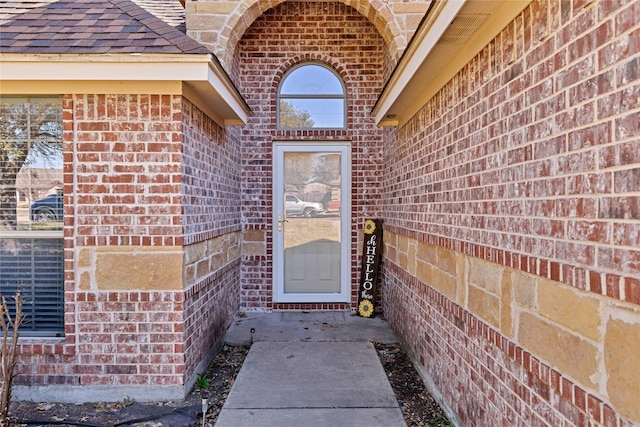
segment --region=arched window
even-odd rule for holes
[[[324,66],[316,64],[304,64],[293,68],[284,76],[278,90],[278,127],[282,129],[344,129],[346,125],[346,99],[344,86],[340,78],[331,70]]]

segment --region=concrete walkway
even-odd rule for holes
[[[347,312],[275,312],[271,313],[250,313],[245,317],[239,317],[227,333],[225,340],[228,345],[245,345],[254,342],[218,418],[215,427],[267,426],[351,426],[407,426],[371,341],[396,342],[396,337],[386,322],[378,318],[367,319],[351,315]]]

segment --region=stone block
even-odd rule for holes
[[[468,286],[468,309],[475,315],[496,328],[500,329],[500,300],[494,295],[474,286]]]
[[[417,264],[417,278],[428,285],[440,292],[450,299],[455,300],[456,294],[456,285],[455,278],[443,272],[429,264],[419,260]]]
[[[92,289],[91,288],[91,276],[89,272],[85,271],[86,272],[83,272],[79,275],[78,286],[79,289],[84,291]]]
[[[604,355],[607,378],[607,391],[612,404],[619,413],[636,423],[640,424],[640,351],[640,309],[620,310],[613,313],[606,323],[604,341]]]
[[[207,241],[207,249],[206,256],[210,256],[216,254],[226,251],[228,244],[228,237],[225,235],[211,239]]]
[[[88,248],[82,248],[77,251],[76,267],[81,268],[87,268],[91,266],[91,260],[92,250]]]
[[[456,282],[454,277],[436,269],[437,273],[434,278],[433,287],[442,293],[448,298],[453,301],[455,301],[456,295]]]
[[[234,245],[238,245],[240,241],[240,233],[238,232],[234,232],[227,234],[229,240],[229,244],[233,246]]]
[[[263,242],[260,243],[256,242],[244,242],[242,246],[242,251],[243,255],[264,255],[266,252],[266,244]]]
[[[210,258],[209,266],[209,270],[207,273],[207,275],[212,273],[216,271],[226,264],[227,260],[227,254],[225,253],[220,253],[215,255]]]
[[[469,257],[468,274],[468,282],[477,286],[497,296],[500,294],[501,289],[502,271],[504,267],[497,264],[475,258]]]
[[[396,248],[390,245],[385,245],[384,250],[384,256],[392,262],[396,264],[398,264],[397,253]]]
[[[96,248],[96,258],[95,275],[96,287],[100,290],[177,290],[182,288],[182,280],[183,254],[181,248],[173,248],[173,251],[139,247],[133,248]]]
[[[432,265],[437,265],[437,251],[436,247],[427,243],[423,242],[418,242],[418,258]]]
[[[196,263],[195,269],[196,277],[196,281],[200,280],[202,278],[207,277],[211,270],[210,264],[210,260],[208,259],[204,259]]]
[[[384,243],[394,247],[397,248],[397,234],[389,231],[385,231],[383,234],[383,241]]]
[[[406,31],[412,31],[418,28],[422,20],[423,16],[421,15],[417,15],[411,14],[413,15],[408,15],[405,20],[406,25],[405,28]]]
[[[214,14],[227,15],[235,10],[240,4],[236,1],[218,1],[214,2],[200,2],[194,3],[190,2],[192,11],[193,12],[201,14]]]
[[[434,267],[430,264],[421,260],[417,260],[417,270],[416,277],[421,281],[425,283],[430,284],[432,280],[434,273]]]
[[[234,245],[229,247],[228,251],[227,252],[227,260],[230,261],[239,257],[240,257],[241,251],[241,247],[238,243]]]
[[[404,253],[406,254],[408,250],[408,239],[407,237],[403,235],[399,235],[397,241],[398,241],[398,245],[397,247],[399,251]]]
[[[430,2],[420,2],[408,3],[404,2],[402,3],[394,3],[393,8],[394,14],[418,14],[422,16],[426,13]]]
[[[537,308],[537,292],[538,280],[535,276],[519,271],[513,271],[511,274],[511,282],[513,289],[514,299],[516,303],[525,308],[536,310]]]
[[[396,234],[388,231],[383,232],[383,250],[382,255],[387,258],[392,262],[396,263],[396,251],[397,247]]]
[[[414,239],[409,242],[407,257],[408,257],[407,270],[411,275],[415,275],[417,270],[417,243]]]
[[[196,282],[196,270],[195,265],[187,265],[186,267],[185,265],[185,270],[183,276],[184,284],[185,288],[192,285]]]
[[[467,297],[467,284],[466,280],[467,274],[466,275],[467,267],[467,256],[461,253],[456,253],[456,274],[455,278],[456,284],[457,297],[456,302],[464,307],[466,305]]]
[[[188,265],[192,264],[205,257],[206,249],[206,244],[203,242],[197,243],[184,247],[184,264]]]
[[[500,318],[500,331],[506,336],[510,338],[514,338],[514,328],[512,319],[513,305],[514,305],[513,298],[513,289],[511,279],[511,271],[504,271],[503,273],[501,297]]]
[[[587,292],[581,291],[563,284],[549,280],[540,280],[537,289],[537,297],[539,314],[586,337],[597,341],[601,339],[601,305],[602,297],[593,296]]]
[[[408,262],[409,260],[407,252],[399,251],[397,253],[397,263],[402,269],[407,270],[408,270]]]
[[[187,16],[187,27],[190,31],[205,30],[209,30],[212,28],[223,28],[227,20],[227,15],[197,15],[193,16]]]
[[[437,267],[447,273],[454,275],[456,274],[456,254],[454,251],[441,247],[437,247],[437,254],[438,262]]]
[[[203,31],[196,32],[190,32],[188,35],[203,44],[207,45],[212,44],[216,44],[218,41],[218,32],[212,31]]]
[[[248,241],[253,242],[264,242],[265,240],[265,234],[264,230],[258,230],[253,229],[249,230],[245,230],[243,233],[243,241],[248,242]]]
[[[570,332],[548,321],[529,313],[524,312],[519,314],[518,329],[518,341],[527,350],[554,369],[567,375],[592,390],[599,388],[596,382],[600,360],[598,348],[593,344],[576,334]]]

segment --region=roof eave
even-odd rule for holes
[[[0,54],[0,63],[3,83],[0,87],[0,93],[6,93],[8,87],[14,88],[21,82],[43,82],[50,81],[73,82],[72,87],[83,88],[82,82],[169,82],[182,83],[181,88],[190,87],[184,94],[203,110],[212,116],[221,126],[246,124],[249,111],[249,107],[227,74],[211,54],[36,54]]]
[[[402,126],[472,59],[479,52],[505,28],[533,0],[434,0],[434,4],[425,17],[378,99],[372,111],[376,123],[380,126]],[[484,14],[488,15],[486,20],[464,44],[444,44],[440,42],[455,18],[467,14]]]

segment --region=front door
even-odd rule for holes
[[[350,302],[350,292],[350,145],[343,143],[301,144],[275,143],[274,148],[274,217],[273,221],[274,261],[274,302],[314,303],[319,302]]]

